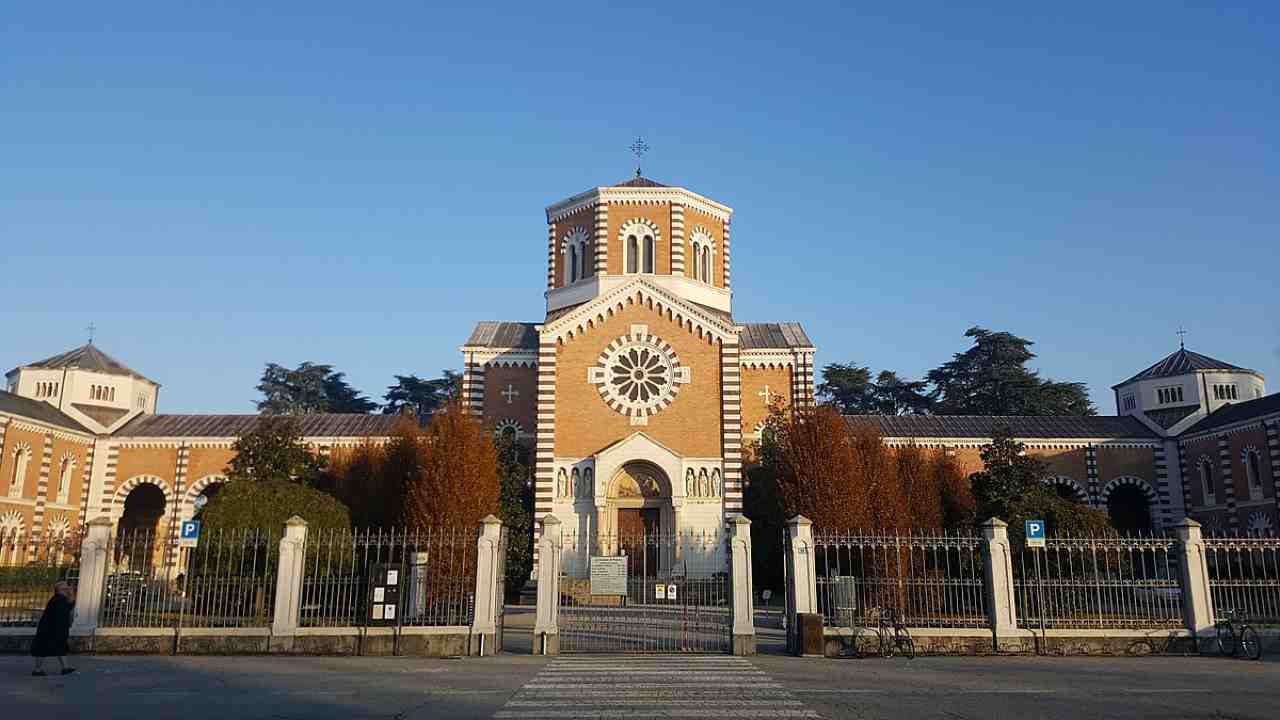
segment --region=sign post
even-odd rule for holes
[[[1046,549],[1046,523],[1042,520],[1025,520],[1025,548],[1042,551]],[[1041,633],[1040,643],[1042,648],[1045,642],[1045,630],[1043,584],[1040,565],[1040,552],[1033,552],[1036,571],[1037,595],[1037,608]]]
[[[189,548],[197,547],[200,532],[201,522],[197,520],[185,520],[180,523],[178,543],[178,547]]]

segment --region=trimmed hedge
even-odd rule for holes
[[[281,533],[287,520],[295,515],[307,520],[309,531],[329,529],[350,530],[350,514],[346,506],[329,494],[293,483],[285,482],[229,482],[209,501],[200,514],[200,519],[206,528],[227,530],[251,528],[266,530],[276,534]]]

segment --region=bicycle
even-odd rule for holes
[[[914,643],[908,631],[902,621],[902,614],[893,608],[881,608],[878,613],[877,633],[879,637],[879,652],[882,657],[887,658],[893,657],[896,653],[900,653],[908,659],[914,659],[915,655]]]
[[[1261,638],[1258,632],[1251,626],[1239,621],[1239,617],[1242,613],[1237,610],[1228,610],[1223,613],[1224,617],[1215,623],[1216,642],[1220,655],[1241,656],[1251,660],[1257,660],[1261,657],[1262,647]]]

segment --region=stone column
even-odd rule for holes
[[[299,625],[299,617],[304,569],[307,522],[295,515],[286,522],[285,533],[279,544],[278,570],[272,631],[272,646],[282,643],[289,650]]]
[[[799,515],[786,522],[787,547],[784,560],[787,580],[787,611],[786,626],[788,651],[799,654],[801,643],[798,615],[817,613],[816,562],[811,520]]]
[[[497,638],[496,617],[502,598],[498,597],[499,580],[497,576],[499,565],[499,553],[501,549],[501,520],[491,514],[482,519],[481,534],[477,541],[477,565],[473,624],[471,630],[473,636],[478,636],[478,645],[472,651],[481,656],[496,654],[501,648],[494,647]]]
[[[754,616],[752,580],[750,520],[740,514],[732,516],[729,520],[732,587],[733,618],[732,639],[732,651],[734,655],[754,655],[756,651],[756,639],[754,629]]]
[[[985,561],[984,584],[989,622],[993,637],[993,650],[999,653],[1002,640],[1011,641],[1018,633],[1011,553],[1007,530],[1007,523],[997,518],[991,518],[981,526],[984,538],[983,552]]]
[[[559,655],[558,620],[559,583],[562,555],[562,524],[554,515],[548,514],[541,521],[542,530],[538,544],[541,561],[537,569],[537,595],[536,618],[533,636],[533,654]]]
[[[88,523],[87,535],[82,546],[75,606],[75,615],[70,634],[80,636],[92,636],[96,630],[102,605],[109,562],[109,552],[113,523],[108,517],[100,516]]]
[[[1186,627],[1195,637],[1198,645],[1214,637],[1215,612],[1209,585],[1205,547],[1199,522],[1186,518],[1174,526],[1179,540],[1182,599]]]

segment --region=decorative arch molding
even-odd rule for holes
[[[563,285],[567,286],[589,276],[585,252],[590,243],[591,237],[583,225],[576,225],[562,236],[560,247],[560,273]],[[571,255],[573,262],[568,261]]]
[[[19,538],[23,533],[25,529],[25,520],[22,514],[16,510],[10,510],[0,515],[0,539],[5,540],[13,540]]]
[[[65,539],[71,532],[71,523],[66,514],[66,513],[53,517],[48,521],[45,533],[48,538],[53,539]]]
[[[551,339],[559,343],[571,340],[603,324],[629,306],[641,305],[651,309],[667,320],[680,326],[688,333],[711,344],[737,342],[739,332],[733,327],[709,316],[703,311],[658,287],[643,275],[637,275],[612,291],[545,325],[539,333],[543,340]]]
[[[158,487],[164,495],[166,513],[171,508],[174,501],[173,493],[168,483],[161,477],[150,475],[141,475],[131,477],[119,486],[114,493],[111,507],[112,521],[118,521],[123,514],[126,500],[131,492],[142,485],[149,484]]]
[[[619,232],[619,236],[622,252],[622,274],[643,273],[649,273],[656,272],[657,264],[657,249],[661,234],[657,225],[651,221],[643,218],[630,218],[622,223]],[[632,250],[629,246],[629,242],[632,238],[636,238],[635,256],[634,260],[636,269],[632,271],[628,269],[632,261]],[[646,255],[652,265],[653,270],[645,270],[645,263]],[[646,249],[645,245],[646,241],[652,242],[654,247]]]
[[[1112,493],[1121,487],[1132,486],[1140,490],[1146,498],[1153,511],[1158,507],[1157,494],[1150,484],[1141,478],[1129,475],[1114,478],[1106,484],[1100,494],[1100,500],[1103,505],[1107,504]]]
[[[217,474],[210,474],[202,477],[193,482],[184,495],[180,510],[183,518],[189,518],[194,515],[196,498],[212,485],[229,483],[228,479],[225,475]]]
[[[33,453],[30,444],[24,441],[20,441],[14,444],[12,451],[13,462],[8,478],[0,478],[0,481],[5,482],[8,488],[7,495],[11,498],[21,498],[24,490],[26,478],[29,472],[30,463],[33,458]]]
[[[493,431],[496,436],[501,435],[509,430],[513,431],[516,438],[522,437],[527,435],[519,422],[513,419],[503,419],[496,422]]]
[[[1088,503],[1088,495],[1083,486],[1073,478],[1065,475],[1055,475],[1042,478],[1041,482],[1056,489],[1060,487],[1067,487],[1072,496],[1072,500],[1079,503]]]

